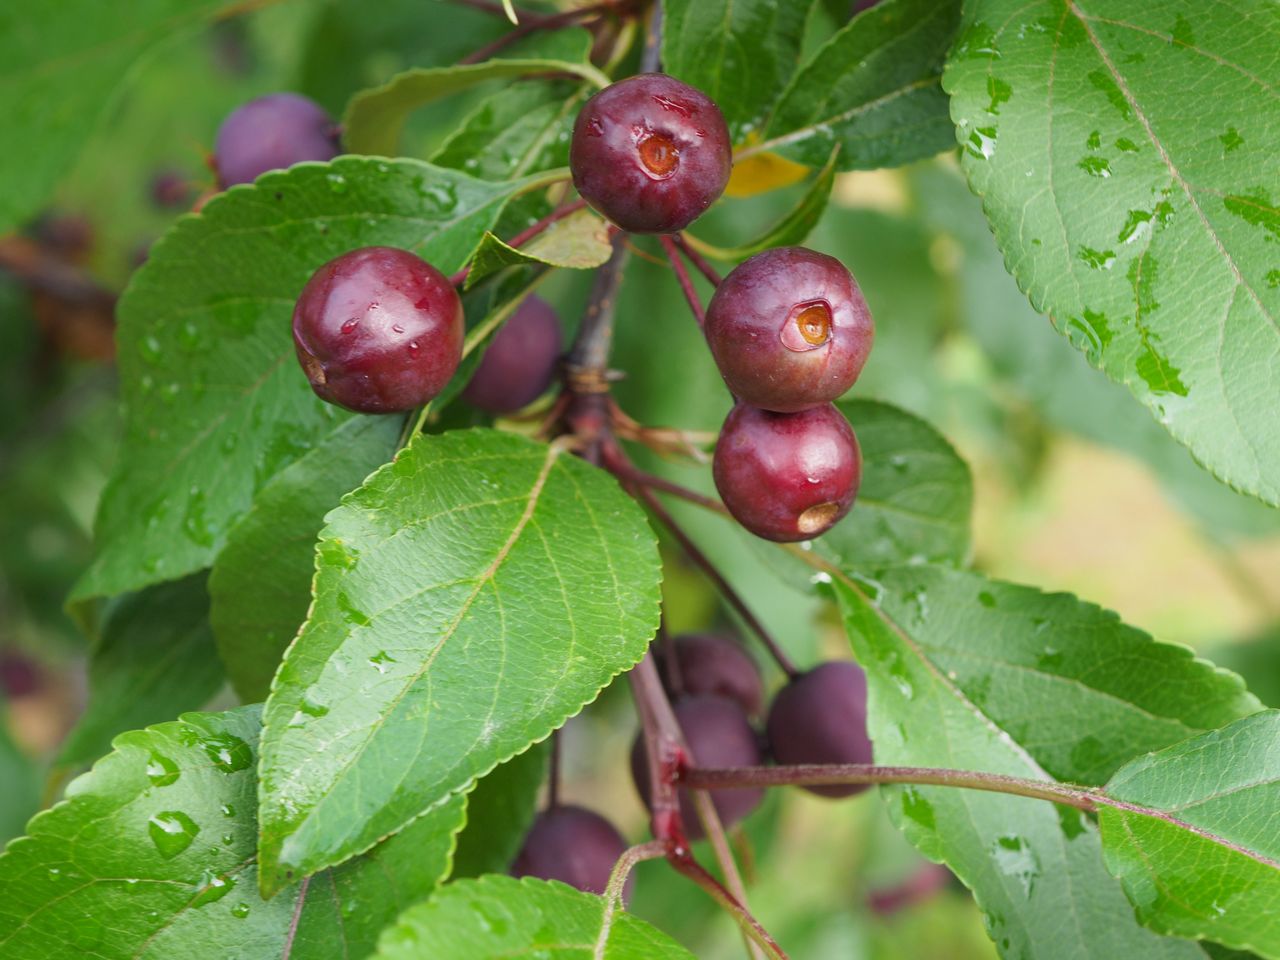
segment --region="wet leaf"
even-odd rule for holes
[[[178,581],[157,585],[113,601],[89,660],[89,703],[63,744],[57,762],[73,766],[91,762],[109,751],[113,737],[125,731],[158,722],[206,705],[224,683],[224,669],[218,659],[209,622],[209,600],[203,572]]]
[[[898,408],[871,400],[845,400],[837,404],[854,428],[863,456],[862,480],[853,511],[814,545],[844,569],[866,570],[889,564],[926,561],[961,564],[969,557],[973,485],[969,469],[950,444],[927,423]]]
[[[1271,958],[1280,957],[1280,710],[1257,714],[1127,764],[1107,783],[1106,792],[1116,803],[1099,805],[1099,817],[1108,868],[1121,880],[1143,923],[1166,934],[1213,940]]]
[[[258,740],[260,706],[250,706],[218,714],[197,714],[118,737],[112,753],[68,787],[65,801],[31,820],[27,836],[13,842],[0,858],[0,953],[7,957],[95,957],[104,960],[203,960],[211,956],[245,958],[290,956],[291,960],[327,960],[335,956],[367,956],[381,930],[406,906],[430,894],[447,870],[454,835],[465,815],[461,795],[431,811],[363,857],[263,902],[257,893],[255,744]]]
[[[267,702],[262,764],[261,886],[271,892],[294,878],[345,860],[553,731],[641,656],[657,625],[660,574],[656,546],[641,510],[610,477],[559,449],[486,429],[420,436],[329,515],[319,543],[314,603],[306,625],[286,656]]]
[[[574,31],[564,36],[548,35],[554,47],[545,47],[550,56],[541,55],[519,59],[495,59],[475,64],[410,69],[395,76],[381,86],[357,94],[349,103],[343,119],[345,145],[354,152],[387,156],[395,154],[404,124],[413,111],[429,103],[492,80],[507,80],[551,74],[572,74],[598,87],[608,86],[609,80],[587,61],[591,38],[584,31]]]
[[[782,94],[764,129],[762,141],[751,148],[752,152],[771,151],[814,168],[823,165],[835,147],[840,147],[837,163],[841,171],[898,165],[943,151],[954,142],[946,97],[939,86],[943,60],[960,20],[959,0],[885,0],[850,21],[799,68]]]
[[[386,161],[351,157],[267,174],[254,185],[238,186],[213,199],[200,215],[184,217],[157,245],[120,302],[118,340],[126,431],[114,473],[103,496],[96,523],[97,557],[76,588],[76,599],[120,593],[208,566],[226,542],[227,534],[268,480],[319,444],[348,414],[316,398],[297,364],[289,325],[295,298],[316,267],[350,249],[373,244],[410,247],[447,274],[461,266],[509,198],[527,182],[488,183],[412,160]]]
[[[693,955],[665,934],[621,909],[609,915],[604,897],[584,893],[557,882],[493,876],[450,883],[428,902],[410,909],[380,938],[379,949],[371,960],[492,960],[520,956],[535,956],[551,960],[692,960]]]
[[[946,568],[922,566],[893,569],[866,581],[837,578],[834,586],[857,658],[867,671],[870,690],[869,725],[878,763],[935,766],[1098,785],[1133,756],[1177,742],[1259,708],[1237,678],[1194,658],[1188,649],[1157,643],[1105,611],[1062,594],[1053,595]],[[1080,811],[1033,799],[949,788],[916,786],[883,790],[896,823],[926,856],[946,863],[973,891],[987,918],[989,932],[1004,956],[1044,958],[1140,957],[1204,958],[1194,943],[1161,939],[1138,925],[1121,889],[1104,868],[1098,831]]]
[[[1195,457],[1229,485],[1280,505],[1280,425],[1273,413],[1280,401],[1280,273],[1273,247],[1280,233],[1272,187],[1264,174],[1280,149],[1280,125],[1276,124],[1275,52],[1280,46],[1280,8],[1266,0],[1207,5],[1190,0],[1156,5],[1130,0],[1103,5],[1049,0],[979,0],[966,6],[966,20],[946,73],[965,171],[983,204],[1008,266],[1036,308],[1051,315],[1059,331],[1112,379],[1125,385]]]
[[[311,585],[315,570],[315,545],[327,512],[377,468],[392,458],[405,425],[402,417],[354,417],[339,424],[327,438],[268,482],[254,499],[252,508],[229,532],[226,546],[219,554],[209,577],[210,617],[220,655],[235,689],[246,702],[264,701],[283,654],[305,620],[311,600]]]
[[[742,143],[748,132],[762,124],[772,104],[795,72],[811,0],[663,0],[662,62],[665,71],[707,94],[722,109],[734,144]]]

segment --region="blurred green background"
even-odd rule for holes
[[[1217,484],[1121,388],[1107,381],[1032,309],[1005,272],[978,207],[949,156],[906,169],[844,175],[810,245],[842,258],[860,280],[877,321],[877,348],[855,392],[899,404],[933,422],[957,447],[975,472],[975,566],[993,576],[1077,594],[1117,611],[1128,622],[1242,672],[1261,699],[1280,707],[1280,515]],[[142,65],[48,211],[19,234],[0,239],[0,670],[5,721],[0,734],[0,841],[15,836],[43,800],[57,795],[51,760],[85,704],[88,640],[61,608],[66,592],[90,556],[93,508],[111,465],[119,428],[111,354],[111,303],[154,240],[214,182],[205,160],[223,115],[249,97],[277,89],[298,89],[339,114],[349,95],[408,66],[450,63],[504,30],[502,21],[477,11],[448,6],[413,0],[279,4],[171,41]],[[834,804],[796,791],[773,796],[736,839],[752,880],[752,907],[794,957],[971,958],[995,956],[968,895],[942,871],[927,867],[892,830],[874,794]],[[627,412],[647,423],[715,431],[729,401],[667,267],[651,262],[657,245],[638,240],[621,299],[615,365],[627,374],[617,393]],[[676,511],[802,664],[849,653],[842,636],[814,597],[781,580],[768,552],[715,517]],[[636,841],[646,828],[625,767],[635,725],[625,684],[617,684],[565,730],[566,796],[609,814]],[[733,926],[683,880],[655,862],[642,867],[634,909],[707,958],[742,955]],[[694,230],[712,244],[741,243],[786,211],[804,189],[797,185],[747,199],[725,199]],[[697,629],[729,622],[703,578],[668,548],[667,613],[673,630]],[[427,156],[483,89],[419,112],[408,137],[411,155]],[[571,328],[586,295],[587,277],[557,276],[543,287]],[[647,465],[709,490],[707,471],[653,462]],[[225,691],[213,706],[235,702]]]

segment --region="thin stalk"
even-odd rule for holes
[[[624,245],[625,233],[620,233],[613,238],[613,252],[610,258],[597,272],[593,289],[576,338],[569,354],[569,366],[604,376],[611,345],[617,297],[627,256]]]
[[[605,960],[609,936],[618,909],[623,906],[623,893],[626,881],[631,872],[638,863],[662,857],[666,854],[667,845],[661,841],[656,840],[631,847],[624,851],[612,869],[604,894],[606,904],[601,923],[601,928],[593,953],[593,960]]]
[[[560,798],[561,762],[561,731],[557,730],[552,733],[549,759],[547,807],[550,809],[558,806]]]
[[[464,65],[482,62],[523,38],[537,31],[554,30],[569,26],[580,20],[596,14],[608,13],[617,10],[619,6],[617,0],[611,2],[602,2],[547,16],[542,16],[523,12],[520,21],[513,29],[458,61],[459,65]]]
[[[722,280],[720,275],[693,245],[690,241],[693,239],[682,232],[673,237],[673,241],[679,249],[713,286],[718,286]]]
[[[763,624],[731,586],[716,567],[696,545],[688,535],[650,490],[644,487],[639,487],[636,494],[679,543],[690,560],[703,571],[723,597],[757,636],[778,665],[790,679],[799,676],[800,672]]]
[[[703,827],[704,833],[713,850],[713,854],[724,876],[724,886],[742,908],[745,915],[751,918],[753,924],[763,931],[763,927],[756,922],[750,913],[745,887],[722,823],[709,793],[703,790],[693,789],[689,792],[693,800],[696,814]],[[761,960],[760,946],[748,935],[745,946],[755,960]]]
[[[925,767],[883,766],[864,764],[802,764],[770,767],[704,768],[689,767],[681,776],[681,784],[698,789],[723,789],[786,785],[809,786],[848,784],[876,784],[895,783],[946,786],[1014,795],[1060,803],[1088,812],[1094,812],[1098,802],[1107,802],[1100,794],[1089,789],[1066,784],[1021,778],[998,774]]]
[[[678,858],[668,857],[669,861],[676,869],[703,889],[725,910],[736,920],[749,943],[764,950],[766,955],[777,960],[788,960],[787,955],[749,911],[720,883],[691,857]]]
[[[644,471],[627,462],[607,464],[611,471],[642,487],[667,493],[707,509],[728,516],[728,511],[719,500],[702,494],[661,477]]]
[[[666,254],[667,260],[674,272],[680,287],[700,328],[705,326],[705,310],[675,243],[669,235],[661,235],[659,239]]]

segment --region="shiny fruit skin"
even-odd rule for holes
[[[801,541],[819,536],[845,516],[852,507],[861,478],[861,454],[854,432],[838,409],[830,404],[791,414],[774,413],[740,403],[731,411],[722,428],[713,458],[713,478],[726,507],[741,525],[759,537],[778,542]]]
[[[298,358],[316,393],[325,400],[362,413],[392,413],[410,410],[432,400],[452,377],[461,358],[464,330],[462,303],[447,277],[411,252],[393,247],[366,247],[343,254],[319,268],[304,287],[293,313],[293,332]]]
[[[298,94],[283,92],[266,95],[246,102],[226,117],[217,134],[214,152],[214,163],[220,185],[225,188],[242,183],[250,183],[267,170],[287,168],[302,161],[329,161],[341,152],[335,123],[318,103]]]
[[[763,706],[763,685],[758,666],[738,641],[720,634],[687,634],[672,638],[670,650],[674,652],[680,695],[715,695],[736,701],[749,716],[759,716]],[[668,677],[674,677],[668,662],[667,648],[660,644],[655,648]]]
[[[762,762],[759,740],[741,707],[733,701],[719,696],[701,695],[681,699],[672,706],[695,765],[707,768],[755,766]],[[724,827],[728,827],[746,817],[763,799],[763,788],[710,790],[710,795]],[[641,734],[634,743],[631,754],[631,770],[637,790],[645,804],[649,805],[650,787],[646,748]],[[705,835],[689,791],[682,788],[677,791],[680,813],[688,840],[699,840]]]
[[[498,415],[514,412],[526,406],[542,394],[554,380],[562,348],[561,325],[553,307],[535,294],[525,299],[493,337],[462,395],[463,399],[479,409]]]
[[[557,880],[589,893],[603,894],[616,861],[627,848],[626,842],[610,822],[593,811],[573,805],[557,805],[539,813],[528,833],[510,869],[511,875],[517,877],[529,876],[546,880]],[[629,877],[624,890],[624,898],[630,895],[635,875]]]
[[[726,123],[718,107],[703,93],[664,74],[640,74],[612,84],[586,101],[576,120],[570,148],[570,165],[576,189],[593,208],[624,230],[643,233],[668,233],[679,231],[699,216],[724,192],[732,165],[732,148]]]
[[[731,271],[717,288],[708,306],[705,325],[706,340],[727,386],[741,402],[776,412],[796,412],[836,400],[854,384],[864,365],[873,343],[874,327],[868,306],[854,278],[839,260],[800,246],[770,249],[748,259]]]
[[[867,685],[865,675],[857,665],[848,661],[829,661],[793,680],[780,690],[771,706],[767,723],[767,734],[772,755],[779,765],[810,764],[869,764],[873,762],[872,747],[866,728]],[[804,786],[807,791],[829,798],[847,797],[866,790],[867,784]]]

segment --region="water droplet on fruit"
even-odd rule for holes
[[[411,341],[408,345],[408,351],[411,356],[416,357],[420,351],[420,344],[416,341]]]
[[[178,811],[166,811],[155,814],[148,820],[148,833],[158,852],[166,859],[172,859],[187,849],[201,830],[188,814]]]
[[[358,317],[354,317],[345,321],[340,328],[340,332],[344,334],[351,334],[358,326],[360,321]]]
[[[398,334],[403,334],[405,330],[404,326],[398,323],[394,323],[392,326],[392,331]]]
[[[151,783],[155,786],[167,786],[175,783],[179,779],[180,773],[178,766],[173,760],[153,752],[150,756],[146,768],[146,773]]]
[[[585,129],[588,135],[595,137],[602,137],[604,133],[603,123],[597,118],[591,118],[587,121]]]

